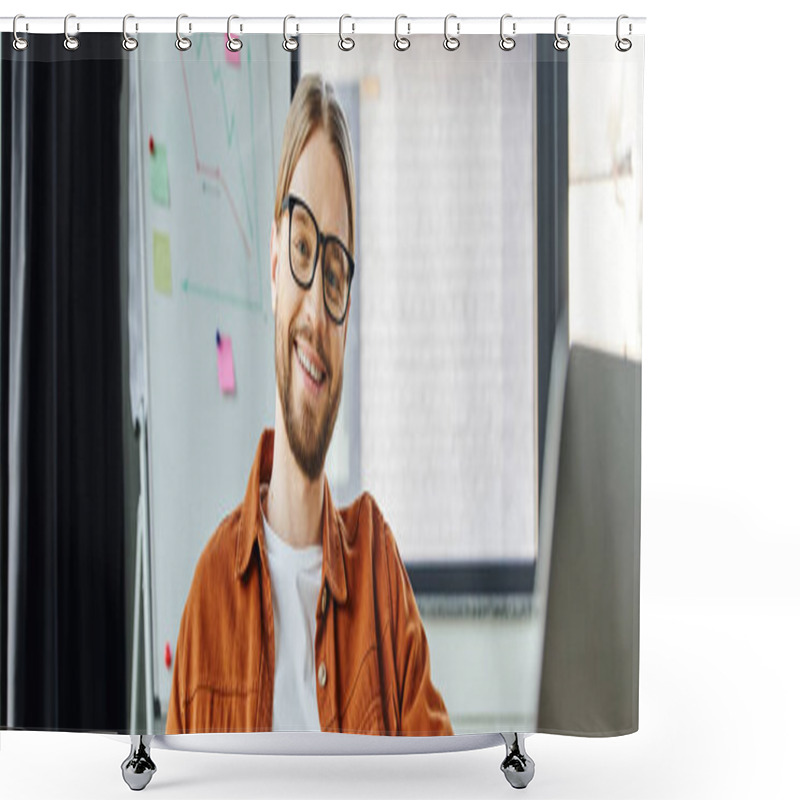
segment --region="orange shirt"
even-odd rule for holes
[[[323,567],[316,613],[315,659],[317,700],[321,730],[350,733],[422,735],[454,733],[442,698],[431,679],[428,644],[413,592],[394,538],[374,499],[366,492],[346,508],[336,509],[325,479],[322,518]],[[200,555],[182,617],[176,647],[166,733],[271,731],[275,650],[270,575],[260,509],[260,486],[271,479],[274,432],[268,428],[262,433],[243,502],[222,521]]]

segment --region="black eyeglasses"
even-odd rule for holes
[[[351,284],[355,268],[354,260],[341,240],[333,234],[322,234],[310,208],[300,197],[290,194],[283,200],[281,211],[289,210],[289,261],[292,274],[297,284],[307,291],[313,282],[318,261],[323,265],[323,295],[327,313],[336,324],[341,325],[346,315]]]

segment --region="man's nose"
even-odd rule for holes
[[[326,311],[324,299],[324,289],[323,282],[324,280],[322,262],[322,244],[320,244],[320,250],[318,256],[318,260],[311,285],[305,293],[304,301],[304,309],[309,318],[309,320],[315,329],[321,331],[326,321]]]

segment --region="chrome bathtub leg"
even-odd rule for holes
[[[501,770],[512,787],[519,789],[525,788],[533,778],[535,770],[535,765],[531,757],[526,753],[524,745],[524,736],[517,733],[502,733],[506,748],[506,757],[501,764]]]
[[[137,735],[131,734],[131,750],[129,755],[121,765],[122,772],[124,780],[132,790],[142,790],[147,786],[156,771],[156,767],[150,756],[150,745],[153,735]]]

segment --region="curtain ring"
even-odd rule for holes
[[[228,17],[227,30],[226,48],[232,53],[239,52],[243,46],[243,42],[240,38],[232,36],[231,31],[231,21],[240,18],[236,15],[232,15]]]
[[[554,40],[554,48],[559,51],[564,51],[568,49],[570,45],[569,39],[559,34],[558,29],[558,23],[560,19],[565,19],[568,17],[564,14],[560,14],[555,17],[554,30],[555,39]],[[567,21],[567,33],[569,36],[570,30],[570,23]]]
[[[188,18],[188,14],[179,14],[176,19],[176,38],[175,47],[181,51],[186,51],[191,47],[192,43],[190,38],[181,35],[180,30],[180,21],[184,18]],[[191,33],[191,22],[189,25],[189,30]]]
[[[79,42],[78,38],[69,35],[68,30],[68,22],[70,18],[76,18],[76,14],[66,14],[64,22],[64,40],[63,45],[67,50],[72,51],[77,50],[79,46]],[[79,32],[79,24],[76,23],[77,29]]]
[[[631,40],[627,38],[621,38],[620,33],[620,24],[623,19],[628,19],[628,15],[621,15],[617,18],[616,25],[616,39],[615,46],[618,51],[622,52],[626,52],[630,50],[632,46]],[[628,30],[629,36],[632,32],[632,27],[630,23],[628,25]]]
[[[456,19],[456,14],[449,14],[445,17],[444,24],[444,36],[443,45],[445,49],[451,52],[457,50],[460,45],[460,41],[457,36],[460,31],[460,23],[457,21],[456,29],[457,35],[452,37],[448,32],[448,23],[450,19]]]
[[[395,17],[395,36],[394,47],[399,51],[406,51],[410,46],[410,39],[404,36],[399,36],[399,19],[407,19],[406,15],[402,14]],[[407,23],[408,32],[410,35],[410,23]]]
[[[29,43],[27,39],[20,37],[17,31],[17,20],[26,18],[23,15],[19,14],[14,17],[12,31],[13,29],[13,41],[12,43],[15,50],[22,51],[28,47]]]
[[[513,36],[509,36],[504,33],[504,23],[506,19],[512,18],[512,14],[503,14],[500,20],[500,40],[499,45],[502,50],[507,51],[512,50],[515,46],[515,40]],[[512,33],[516,32],[515,27],[516,29],[515,23],[512,23]]]
[[[298,48],[298,43],[297,39],[288,35],[288,21],[290,20],[296,19],[294,16],[288,15],[284,18],[283,33],[284,38],[283,47],[286,51],[294,51]]]
[[[138,46],[138,40],[135,38],[128,35],[126,30],[127,20],[135,17],[131,14],[126,14],[123,19],[122,30],[123,37],[122,42],[122,48],[129,52],[135,50]],[[138,31],[138,23],[136,27]]]
[[[345,51],[349,51],[353,49],[355,45],[354,39],[350,37],[343,37],[343,23],[345,19],[353,19],[349,14],[343,14],[339,20],[339,41],[338,45],[341,50]],[[352,27],[352,31],[355,32],[355,25],[353,22]]]

